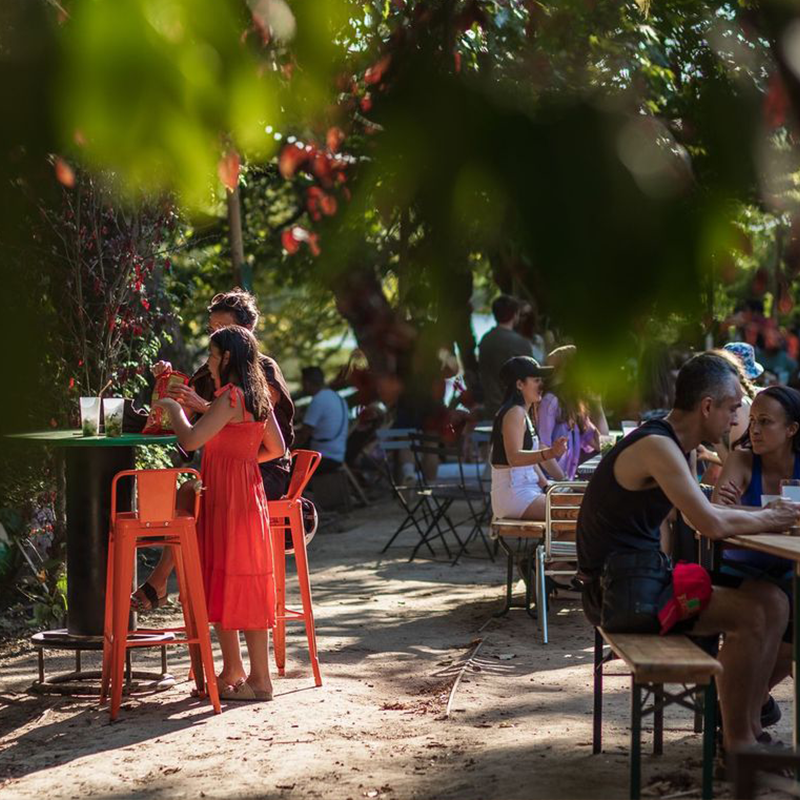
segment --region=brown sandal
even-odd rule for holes
[[[169,598],[168,592],[161,596],[159,596],[155,588],[149,582],[145,581],[131,596],[131,604],[137,613],[147,612],[161,607],[165,605]],[[136,596],[141,593],[149,604],[145,606],[140,598]]]
[[[240,702],[253,701],[271,701],[273,698],[272,692],[261,690],[256,690],[246,681],[241,681],[234,685],[227,685],[220,693],[220,700]]]

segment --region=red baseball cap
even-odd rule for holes
[[[673,568],[671,584],[667,586],[660,596],[658,618],[661,625],[660,634],[664,635],[680,621],[687,619],[700,613],[709,603],[712,593],[710,574],[699,564],[680,562]]]

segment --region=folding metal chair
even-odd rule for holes
[[[488,500],[489,494],[484,485],[483,463],[465,464],[463,457],[463,440],[453,443],[445,442],[435,434],[417,434],[412,437],[412,448],[424,486],[419,491],[419,495],[428,499],[432,504],[432,517],[422,538],[413,551],[410,560],[415,558],[420,547],[436,539],[441,539],[449,556],[451,555],[445,536],[449,531],[455,539],[459,550],[453,562],[454,565],[466,551],[466,547],[471,540],[480,535],[490,559],[494,559],[492,548],[483,531],[483,525],[488,519],[490,514]],[[425,480],[422,460],[425,455],[435,455],[457,465],[457,472],[454,480],[447,482],[437,479],[431,482]],[[457,501],[465,501],[469,510],[466,518],[454,524],[450,516],[450,508]],[[466,538],[462,540],[457,531],[457,527],[466,523],[473,524]],[[474,476],[469,468],[474,468]]]
[[[546,491],[546,510],[544,536],[543,542],[536,547],[535,571],[536,603],[538,619],[544,645],[548,643],[548,626],[547,617],[548,605],[546,577],[556,575],[574,575],[577,570],[577,547],[574,539],[580,507],[588,481],[565,481],[551,484]],[[550,568],[551,563],[564,561],[575,563],[575,567],[567,570]]]
[[[411,451],[412,445],[411,435],[419,432],[414,428],[393,429],[379,429],[376,433],[383,456],[382,467],[394,497],[405,516],[381,551],[384,554],[402,532],[414,528],[422,541],[424,537],[423,525],[427,526],[427,522],[430,517],[429,504],[426,497],[417,495],[417,491],[421,488],[421,482],[415,465],[414,483],[410,486],[396,481],[395,474],[395,467],[390,453],[405,450]],[[427,544],[431,554],[435,555],[433,548]],[[415,498],[409,502],[409,497]]]

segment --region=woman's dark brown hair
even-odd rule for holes
[[[228,383],[238,383],[243,392],[245,408],[251,413],[256,421],[266,420],[271,408],[268,385],[259,361],[258,347],[256,339],[250,331],[243,327],[234,325],[218,329],[210,336],[210,342],[224,355],[227,351],[230,355],[227,365],[220,368],[220,379],[223,386]]]
[[[259,317],[255,296],[243,289],[237,287],[227,292],[219,293],[213,297],[208,309],[209,314],[219,312],[232,314],[237,324],[251,330],[256,327]]]
[[[757,397],[767,396],[775,400],[782,406],[785,413],[787,425],[794,423],[800,424],[800,392],[787,386],[780,385],[768,387],[757,393]],[[750,431],[749,426],[741,438],[734,443],[734,447],[739,447],[751,449]],[[795,453],[800,453],[800,427],[792,439],[792,448]]]

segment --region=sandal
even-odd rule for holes
[[[243,680],[234,685],[227,685],[220,693],[220,699],[228,701],[270,701],[274,698],[271,691],[255,690],[250,684]]]
[[[131,605],[136,612],[140,613],[154,610],[163,606],[167,603],[169,596],[167,592],[163,596],[159,596],[155,588],[149,582],[145,581],[131,596]],[[144,595],[144,599],[150,604],[145,606],[143,600],[136,595]]]

